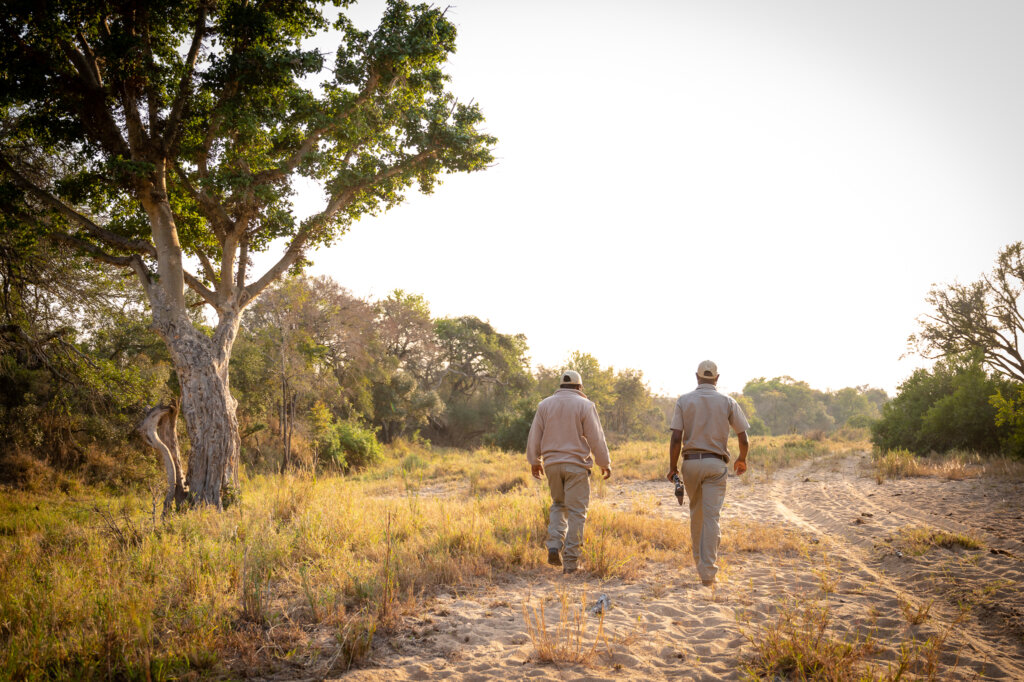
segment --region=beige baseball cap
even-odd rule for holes
[[[718,373],[717,366],[712,360],[705,360],[700,363],[697,369],[697,376],[703,379],[717,379],[719,375]]]
[[[565,384],[578,384],[582,386],[582,379],[580,374],[573,370],[564,370],[561,375],[561,379],[560,383]]]

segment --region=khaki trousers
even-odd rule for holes
[[[682,464],[682,477],[686,492],[689,497],[690,525],[693,557],[700,577],[703,581],[714,580],[718,571],[717,558],[721,535],[719,522],[720,514],[725,499],[728,465],[719,458],[703,458],[705,459],[684,460]]]
[[[544,466],[552,498],[546,546],[562,552],[563,565],[568,568],[576,567],[579,561],[590,494],[589,470],[582,466],[568,463],[555,463]]]

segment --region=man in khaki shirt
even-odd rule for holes
[[[584,529],[590,496],[590,472],[596,461],[606,480],[611,476],[610,456],[595,405],[582,393],[582,379],[578,372],[569,370],[562,373],[560,389],[539,403],[528,438],[527,457],[534,477],[539,480],[546,473],[552,497],[547,542],[549,564],[557,566],[564,564],[564,573],[571,574],[578,570]]]
[[[680,450],[683,456],[682,480],[689,499],[690,525],[693,557],[703,585],[713,586],[718,569],[717,556],[720,540],[719,516],[724,503],[729,457],[727,446],[730,427],[737,433],[740,454],[734,466],[737,476],[745,473],[749,445],[746,433],[749,425],[738,403],[729,396],[718,392],[716,386],[719,376],[715,362],[707,360],[700,363],[697,372],[698,388],[678,398],[671,424],[669,481],[677,473]]]

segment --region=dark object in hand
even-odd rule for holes
[[[682,507],[685,497],[685,490],[684,485],[678,474],[673,474],[672,480],[675,485],[675,494],[678,504]]]

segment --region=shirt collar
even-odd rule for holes
[[[697,390],[711,390],[717,392],[717,388],[714,384],[706,383],[698,384]]]
[[[566,388],[558,388],[555,393],[561,393],[561,392],[577,394],[585,398],[587,397],[585,393],[581,390]]]

